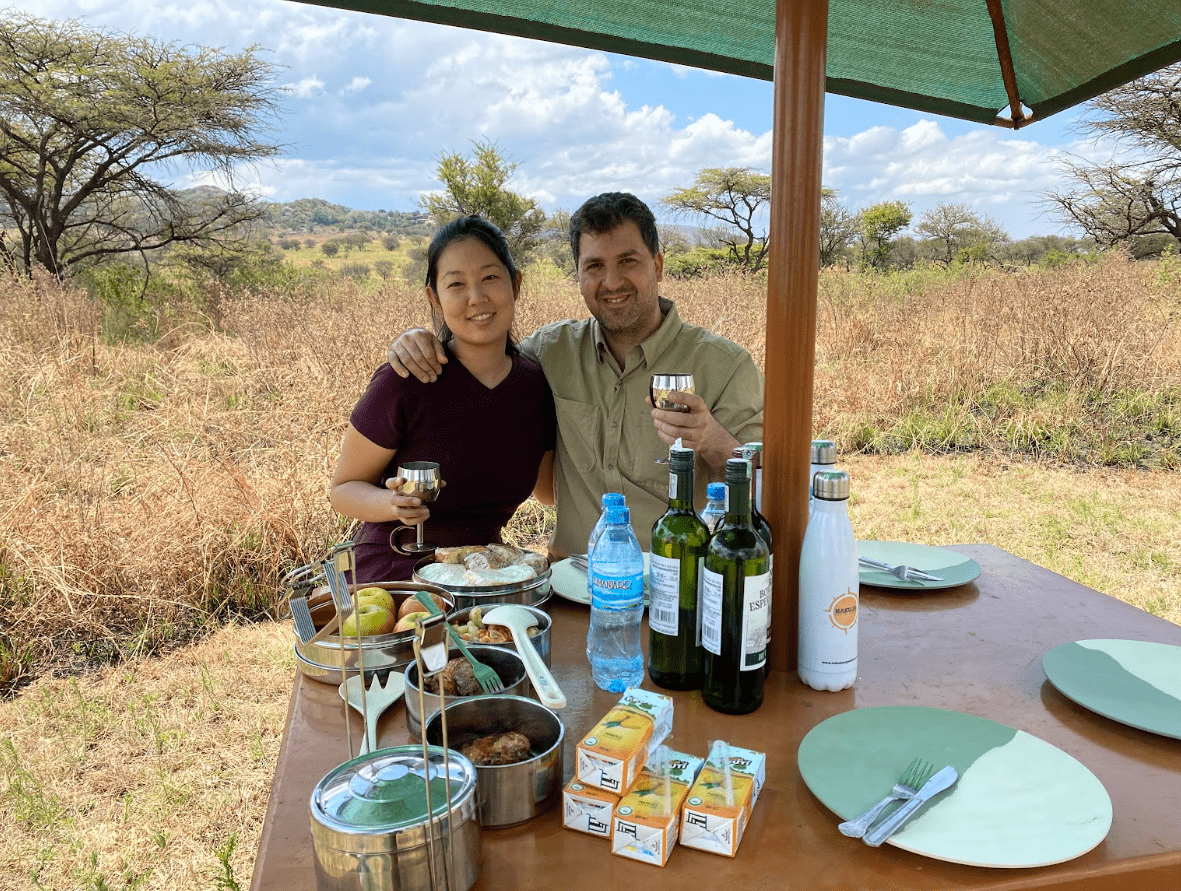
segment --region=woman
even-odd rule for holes
[[[546,503],[552,503],[552,473],[556,426],[552,395],[538,364],[519,356],[509,335],[522,278],[501,231],[476,215],[456,219],[439,230],[428,247],[426,293],[449,360],[435,384],[424,384],[413,377],[402,379],[386,363],[378,368],[352,413],[332,483],[331,504],[341,514],[365,521],[356,540],[356,582],[408,579],[418,557],[400,555],[392,548],[391,535],[401,526],[431,521],[425,537],[441,547],[499,542],[501,529],[532,490]],[[396,492],[404,481],[396,475],[399,464],[411,461],[437,461],[445,485],[428,511],[417,496]],[[414,536],[404,532],[403,543]]]

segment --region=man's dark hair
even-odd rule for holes
[[[607,192],[588,199],[570,218],[569,235],[571,249],[576,270],[580,259],[580,236],[585,232],[595,235],[601,235],[611,231],[629,220],[637,225],[645,245],[653,257],[659,252],[659,237],[654,216],[646,204],[630,193]]]

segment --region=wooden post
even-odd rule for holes
[[[770,664],[773,669],[794,670],[797,663],[799,557],[807,521],[818,274],[823,122],[828,0],[777,0],[774,76],[774,121],[769,263],[766,323],[766,373],[763,510],[775,536]]]

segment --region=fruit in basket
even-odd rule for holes
[[[412,630],[415,626],[415,622],[420,619],[424,621],[430,617],[430,613],[425,611],[418,611],[409,613],[396,621],[393,631],[398,633]]]
[[[358,633],[358,623],[362,636],[372,636],[390,633],[394,628],[396,620],[392,613],[388,610],[375,603],[358,603],[353,613],[346,618],[342,624],[341,635],[356,637]]]
[[[398,619],[400,620],[410,614],[425,611],[422,603],[418,600],[415,592],[411,592],[402,603],[398,611]],[[446,612],[448,607],[445,601],[438,595],[431,592],[421,592],[428,594],[440,611]]]
[[[392,615],[397,614],[392,594],[386,589],[374,586],[360,588],[354,595],[354,601],[358,604],[369,602],[380,606]]]

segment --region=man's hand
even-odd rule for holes
[[[423,383],[435,382],[444,365],[448,361],[442,345],[435,335],[423,328],[411,328],[399,335],[390,345],[387,351],[387,360],[393,369],[399,376],[406,378],[412,374]]]
[[[740,444],[712,415],[703,399],[697,395],[673,391],[667,398],[671,401],[685,406],[689,411],[682,412],[652,408],[651,413],[657,433],[662,441],[671,446],[680,438],[684,447],[693,449],[720,476],[724,473],[726,461],[732,456],[733,449]],[[647,397],[647,405],[652,406],[651,397]]]

